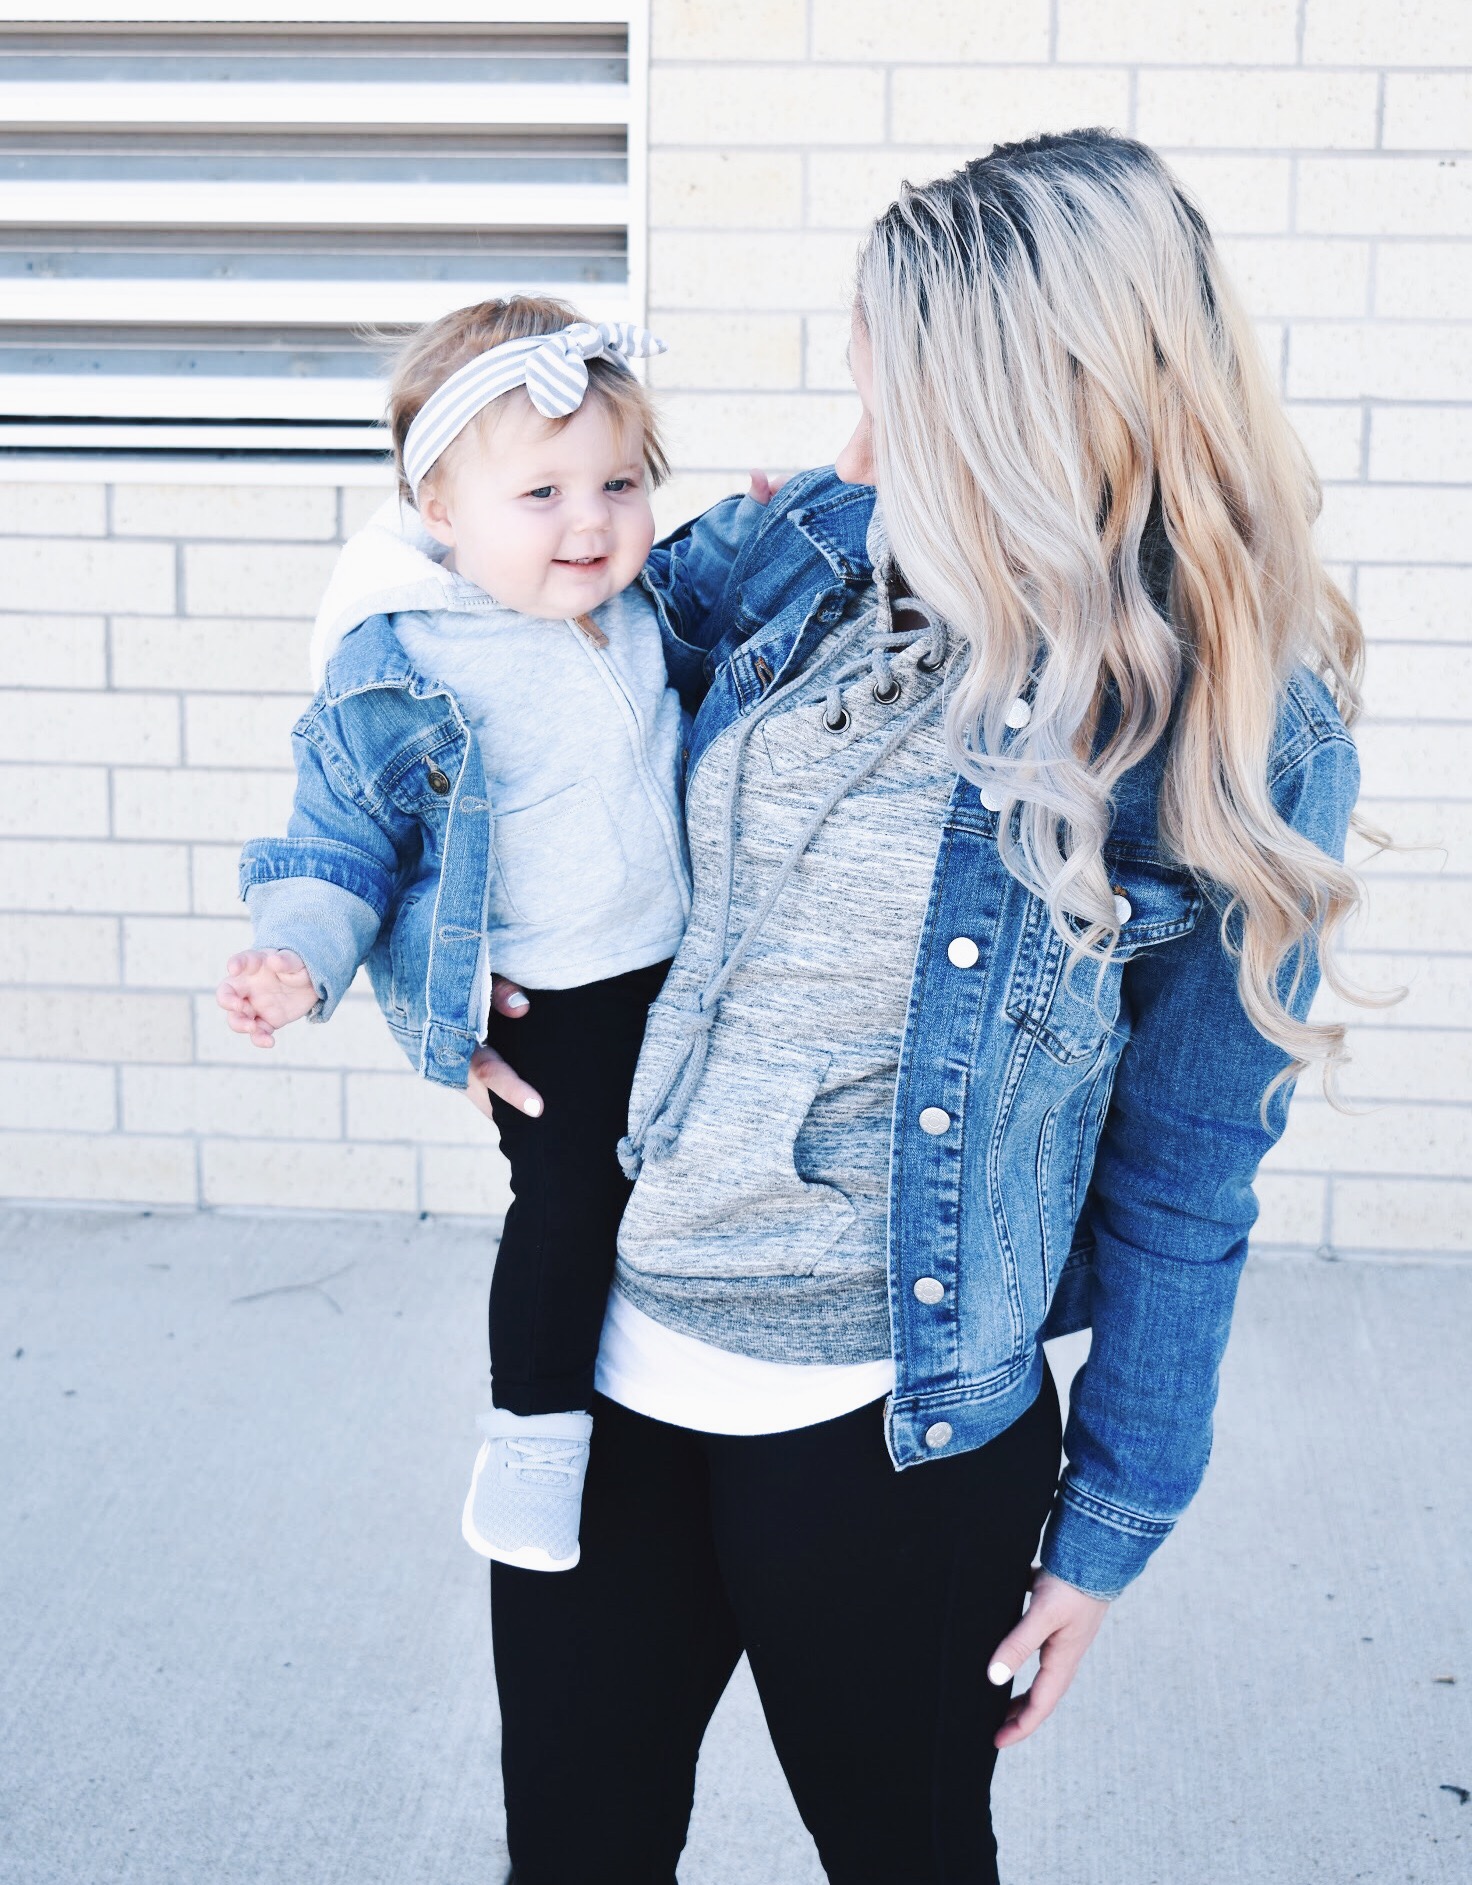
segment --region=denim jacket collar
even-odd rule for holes
[[[862,485],[840,485],[815,503],[796,507],[786,513],[786,520],[806,537],[837,576],[847,581],[867,579],[872,570],[866,538],[875,503],[874,488]]]
[[[448,690],[417,670],[394,633],[387,614],[381,612],[368,616],[346,635],[328,661],[320,686],[323,705],[334,706],[351,695],[373,688],[400,689],[421,700],[437,695],[448,695]]]

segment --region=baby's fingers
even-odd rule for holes
[[[295,952],[287,950],[272,950],[264,953],[262,961],[265,968],[291,986],[304,986],[310,979],[308,971],[302,960]]]
[[[264,954],[256,950],[247,950],[234,955],[225,963],[226,978],[247,978],[259,972],[265,960]]]
[[[217,1004],[225,1013],[232,1026],[236,1026],[239,1018],[254,1019],[255,1005],[251,989],[228,979],[218,983],[215,993]],[[237,1031],[245,1030],[237,1026]]]
[[[232,1031],[249,1036],[255,1046],[266,1048],[274,1046],[274,1028],[246,1003],[242,1003],[235,1007],[228,1007],[222,1000],[221,1005],[226,1008],[226,1022]]]

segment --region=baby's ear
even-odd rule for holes
[[[431,536],[449,548],[455,548],[455,535],[452,520],[447,506],[432,484],[426,481],[420,485],[417,506],[420,519]]]

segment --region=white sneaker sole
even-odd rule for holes
[[[476,1489],[481,1471],[490,1451],[490,1442],[483,1442],[473,1469],[471,1485],[462,1511],[461,1532],[466,1543],[479,1555],[489,1560],[539,1572],[558,1572],[573,1569],[580,1562],[580,1546],[576,1546],[570,1556],[561,1559],[555,1558],[543,1548],[529,1545],[512,1548],[498,1547],[483,1537],[475,1526],[473,1512]]]

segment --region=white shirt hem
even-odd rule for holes
[[[895,1385],[894,1362],[889,1358],[853,1364],[792,1364],[742,1356],[668,1328],[644,1314],[616,1289],[610,1290],[594,1384],[602,1396],[653,1420],[699,1432],[751,1436],[786,1432],[838,1418],[889,1394]]]

